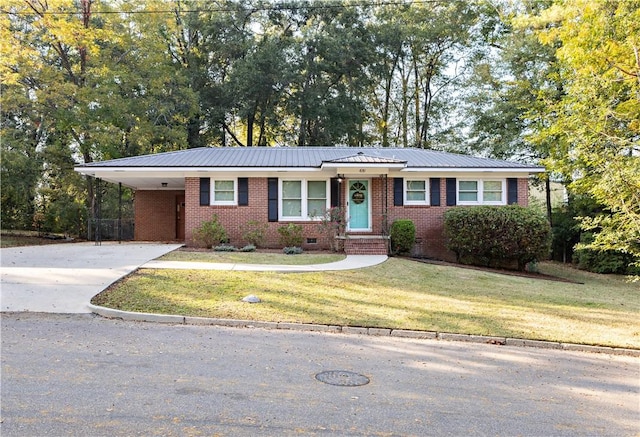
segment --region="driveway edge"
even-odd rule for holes
[[[478,343],[523,347],[529,347],[595,353],[604,353],[623,356],[640,357],[640,350],[623,348],[523,339],[504,337],[449,333],[433,331],[423,331],[399,329],[313,324],[285,322],[271,322],[231,319],[225,319],[143,313],[118,310],[100,306],[88,304],[88,309],[93,313],[106,318],[130,321],[191,325],[220,326],[238,328],[255,328],[303,331],[380,336],[414,339],[423,339]]]

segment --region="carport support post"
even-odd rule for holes
[[[121,244],[122,236],[122,184],[123,183],[119,182],[119,191],[118,189],[119,197],[119,201],[118,220],[118,240],[119,244]]]
[[[96,222],[95,245],[101,245],[101,207],[102,195],[100,182],[101,180],[100,178],[96,178],[96,195],[97,199],[96,218]]]

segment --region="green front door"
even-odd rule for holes
[[[349,218],[348,225],[348,229],[352,231],[366,231],[371,229],[370,224],[370,203],[369,180],[358,180],[354,179],[349,181],[348,186],[348,212]]]

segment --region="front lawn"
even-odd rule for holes
[[[157,260],[168,261],[211,262],[216,263],[268,264],[281,265],[290,265],[321,264],[339,261],[345,258],[344,254],[318,252],[305,252],[301,255],[287,255],[279,251],[277,253],[261,251],[257,252],[220,252],[208,250],[206,251],[195,251],[191,249],[181,249],[171,252],[157,259]]]
[[[580,284],[504,275],[455,267],[426,264],[398,258],[391,258],[381,265],[357,270],[308,273],[287,273],[141,269],[93,299],[92,303],[121,310],[220,318],[394,328],[497,336],[636,348],[640,348],[640,291],[637,284],[628,283],[620,276],[590,274],[552,263],[543,263],[541,272],[584,282]],[[263,301],[258,304],[242,303],[241,299],[250,294],[258,295]]]

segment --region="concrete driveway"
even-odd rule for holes
[[[19,247],[0,249],[0,310],[4,312],[19,312],[23,311],[57,313],[91,313],[87,306],[92,297],[122,277],[149,261],[178,248],[181,244],[125,243],[104,242],[99,246],[92,242]]]

